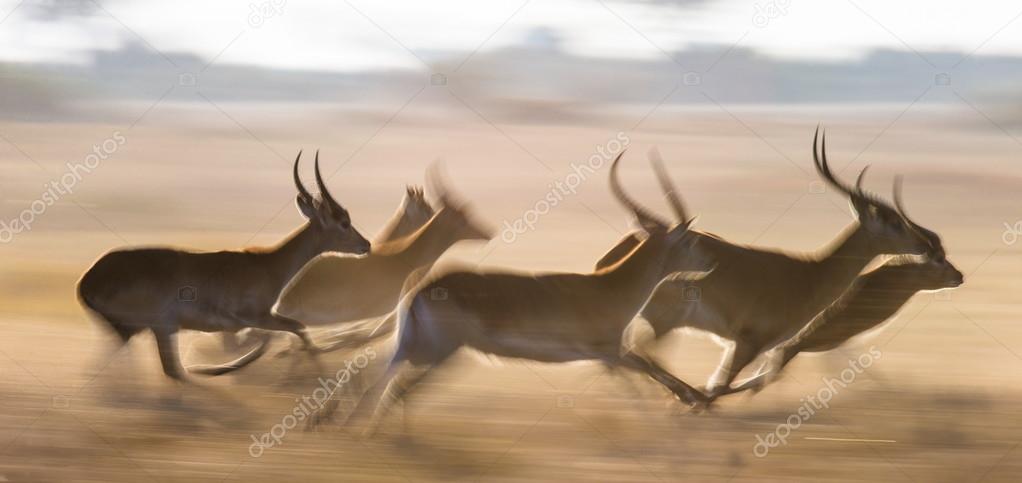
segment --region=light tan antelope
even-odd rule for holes
[[[730,386],[740,371],[761,353],[794,335],[847,290],[870,261],[884,254],[930,254],[943,252],[940,238],[934,233],[908,220],[900,207],[896,208],[862,189],[862,172],[854,188],[834,176],[827,163],[825,144],[818,148],[819,129],[813,141],[814,163],[817,171],[828,184],[849,198],[856,219],[826,246],[815,253],[793,255],[774,250],[734,244],[709,233],[695,232],[705,250],[719,263],[706,278],[696,281],[677,280],[666,281],[654,293],[642,311],[642,317],[650,323],[655,338],[682,327],[696,328],[715,335],[719,342],[730,341],[722,360],[707,386],[711,397],[730,392]],[[597,267],[611,265],[639,241],[630,235],[607,254]],[[672,193],[670,182],[662,172],[657,172],[665,189]],[[670,194],[668,198],[678,212],[684,211],[679,200]]]
[[[308,221],[277,245],[267,248],[212,252],[194,252],[171,248],[135,248],[114,250],[104,255],[82,276],[77,288],[80,301],[90,311],[109,324],[125,343],[134,335],[149,328],[155,336],[164,372],[171,378],[182,380],[183,375],[176,343],[176,334],[181,328],[208,332],[225,331],[231,332],[250,327],[291,332],[303,339],[307,349],[313,351],[314,347],[301,322],[272,313],[271,309],[283,287],[309,260],[327,251],[340,251],[357,254],[369,253],[370,243],[352,226],[348,212],[329,194],[320,174],[317,151],[315,171],[320,197],[316,198],[304,188],[298,176],[299,153],[294,166],[294,181],[298,191],[297,206]]]
[[[677,223],[672,226],[649,213],[625,194],[616,176],[621,154],[612,163],[610,176],[612,193],[635,216],[646,236],[629,254],[612,266],[587,274],[565,273],[525,273],[506,271],[455,271],[431,277],[403,298],[396,312],[398,346],[385,374],[362,399],[352,415],[356,421],[372,412],[368,432],[374,429],[394,402],[402,400],[418,382],[460,348],[469,348],[493,356],[553,363],[583,360],[599,360],[609,366],[630,369],[647,374],[663,384],[685,401],[696,402],[706,399],[700,393],[664,371],[650,360],[622,354],[622,341],[626,328],[658,283],[673,272],[709,270],[713,265],[688,230],[691,221],[681,212]]]

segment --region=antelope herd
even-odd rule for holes
[[[463,241],[489,241],[495,233],[446,187],[435,165],[427,174],[427,184],[437,202],[430,204],[421,188],[409,187],[400,209],[371,244],[352,225],[349,214],[325,187],[316,152],[315,175],[319,196],[311,195],[299,178],[300,151],[293,168],[297,207],[308,221],[274,247],[235,251],[195,252],[169,248],[127,248],[106,253],[81,277],[77,292],[82,305],[116,332],[122,345],[147,328],[154,334],[164,372],[173,379],[187,381],[175,344],[179,329],[221,333],[225,348],[239,347],[242,336],[259,338],[256,346],[238,359],[220,365],[190,365],[186,371],[212,376],[235,371],[261,358],[276,330],[298,335],[301,351],[318,362],[317,354],[338,348],[363,346],[393,335],[395,347],[383,374],[359,398],[347,421],[363,422],[370,433],[385,419],[389,409],[461,347],[491,356],[551,363],[587,360],[650,377],[687,405],[705,407],[723,395],[763,388],[797,353],[828,351],[890,319],[918,291],[952,288],[963,284],[963,275],[947,260],[940,236],[909,218],[902,203],[900,177],[894,182],[893,205],[862,188],[864,168],[854,185],[841,180],[828,165],[825,137],[818,130],[813,140],[813,163],[822,180],[849,199],[855,218],[826,245],[813,253],[795,254],[730,242],[716,235],[691,229],[692,219],[655,151],[651,151],[651,164],[674,215],[670,223],[638,204],[623,188],[617,175],[624,151],[613,160],[609,173],[611,194],[634,218],[638,229],[612,247],[590,273],[530,273],[508,270],[434,269],[435,262],[452,246]],[[697,389],[671,374],[652,357],[652,349],[664,335],[684,327],[711,333],[725,349],[723,359],[705,387]],[[314,343],[305,326],[340,325],[344,328],[325,345]],[[735,383],[740,372],[762,355],[766,361],[751,378]],[[879,265],[863,272],[876,259]]]

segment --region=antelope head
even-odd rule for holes
[[[958,287],[964,283],[964,275],[952,264],[945,258],[940,258],[926,257],[924,261],[916,265],[916,279],[918,290],[938,290]]]
[[[901,198],[901,178],[897,178],[893,186],[895,206],[892,206],[875,195],[864,190],[862,184],[868,166],[861,171],[854,186],[847,184],[835,176],[828,165],[825,146],[825,132],[822,138],[818,127],[813,142],[813,155],[815,168],[822,179],[832,187],[849,197],[850,203],[857,220],[870,236],[871,243],[879,253],[892,254],[925,255],[937,259],[944,259],[944,250],[940,237],[935,233],[919,225],[910,219],[904,209]],[[818,138],[821,142],[818,153],[817,144]]]
[[[325,185],[320,170],[317,149],[315,161],[315,177],[320,193],[320,197],[315,197],[305,188],[300,179],[298,172],[299,161],[302,153],[299,152],[294,164],[293,177],[298,192],[296,202],[299,210],[309,222],[308,228],[316,232],[324,251],[335,251],[362,255],[368,253],[370,249],[370,244],[352,225],[348,211],[341,206],[332,196]]]
[[[616,157],[611,166],[610,177],[610,188],[615,198],[632,213],[645,237],[645,243],[654,243],[665,247],[665,256],[661,279],[675,272],[702,272],[711,270],[715,265],[714,259],[699,246],[697,234],[688,230],[695,219],[689,216],[680,198],[673,189],[660,159],[651,152],[651,162],[676,216],[676,221],[673,225],[650,212],[625,193],[619,180],[618,169],[619,162],[624,152]]]
[[[427,186],[437,199],[438,209],[434,217],[434,223],[437,223],[456,240],[466,240],[489,241],[495,236],[495,229],[476,220],[468,204],[450,191],[446,185],[441,167],[435,162],[427,172]]]

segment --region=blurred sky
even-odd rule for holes
[[[105,0],[97,2],[73,0],[0,1],[0,16],[8,16],[0,26],[0,61],[88,63],[94,50],[115,50],[140,39],[160,51],[190,53],[219,63],[281,68],[345,71],[393,67],[415,67],[420,62],[405,47],[424,59],[447,52],[485,51],[528,42],[537,28],[546,28],[563,40],[563,49],[578,56],[644,59],[702,44],[739,44],[774,58],[837,61],[862,57],[874,49],[937,51],[1022,56],[1022,22],[1015,22],[1022,6],[1014,2],[984,0],[960,2],[857,0],[806,1],[802,0],[749,1],[737,0],[660,0],[625,2],[589,0],[479,1],[457,0],[409,1],[207,1]],[[756,16],[773,11],[773,18]]]

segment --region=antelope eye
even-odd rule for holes
[[[345,229],[349,229],[351,225],[350,222],[350,220],[341,220],[340,223],[341,228]]]

